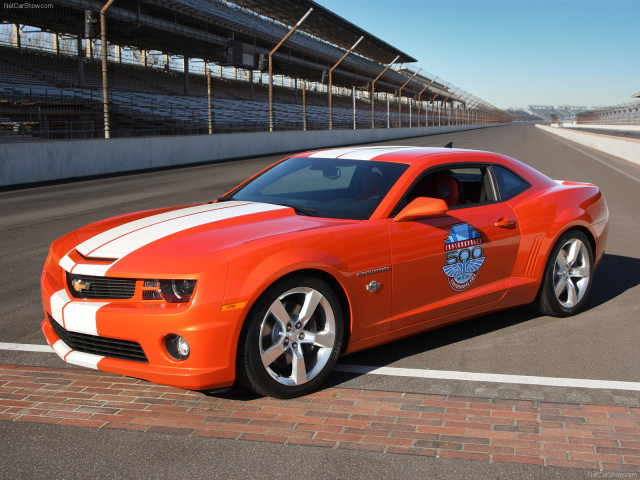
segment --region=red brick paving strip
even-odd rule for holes
[[[532,464],[610,471],[640,472],[640,409],[618,406],[567,404],[532,401],[457,397],[453,396],[330,388],[305,397],[286,401],[266,398],[242,401],[215,397],[97,371],[0,365],[0,420],[48,423],[97,428],[107,428],[259,441],[404,454]]]

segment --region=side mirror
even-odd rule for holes
[[[393,220],[396,222],[401,222],[412,221],[424,218],[444,215],[449,210],[445,200],[428,197],[418,197],[412,201],[397,214]]]

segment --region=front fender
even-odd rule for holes
[[[343,262],[333,255],[315,248],[305,247],[298,247],[290,249],[273,251],[258,258],[237,258],[231,261],[228,281],[224,299],[224,304],[231,304],[243,302],[247,302],[248,309],[268,287],[280,278],[296,271],[308,269],[321,270],[335,278],[339,283],[343,284],[343,278],[349,275]]]

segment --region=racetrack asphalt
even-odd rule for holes
[[[604,429],[624,437],[607,438],[616,445],[589,445],[590,451],[568,453],[561,459],[544,456],[544,438],[524,454],[512,453],[474,449],[499,446],[490,438],[455,432],[459,437],[482,439],[481,443],[451,442],[447,430],[437,431],[432,439],[412,438],[412,449],[419,440],[461,444],[458,450],[430,444],[434,454],[425,456],[391,452],[391,442],[380,453],[340,446],[339,440],[332,446],[294,445],[287,440],[244,438],[245,431],[230,439],[198,437],[191,432],[134,431],[49,424],[53,402],[29,399],[37,393],[29,392],[19,399],[10,397],[21,394],[6,385],[16,381],[5,368],[0,375],[0,400],[28,403],[0,406],[0,420],[3,455],[0,466],[13,477],[63,476],[78,479],[88,470],[105,477],[115,476],[127,467],[147,478],[177,471],[190,478],[205,473],[215,477],[280,478],[295,473],[321,477],[350,476],[354,478],[425,476],[479,478],[503,475],[509,478],[587,478],[587,472],[621,471],[633,474],[640,471],[640,428],[638,421],[639,393],[622,390],[592,389],[337,373],[312,400],[346,400],[338,396],[351,392],[351,402],[378,403],[366,398],[373,390],[415,401],[411,395],[440,396],[440,401],[466,404],[452,407],[473,410],[472,403],[496,405],[509,400],[514,414],[518,406],[536,409],[532,418],[521,419],[535,424],[512,427],[561,428],[576,436],[565,436],[567,447],[585,426],[593,424],[595,433]],[[594,182],[603,190],[612,216],[607,252],[597,272],[588,308],[578,316],[564,319],[537,316],[524,307],[479,318],[342,358],[341,364],[580,379],[640,382],[640,325],[638,319],[640,248],[640,223],[637,217],[640,167],[606,154],[560,140],[530,125],[515,125],[384,143],[401,145],[442,146],[452,140],[456,147],[496,151],[520,159],[556,179]],[[209,201],[280,157],[269,157],[57,184],[0,192],[1,233],[0,270],[6,291],[0,309],[0,342],[44,345],[39,326],[42,315],[38,281],[49,243],[60,235],[95,220],[136,210]],[[58,381],[67,374],[92,376],[97,373],[70,368],[52,354],[0,350],[0,364],[20,367],[21,374],[31,378],[48,368],[50,382],[42,381],[37,389],[56,390],[63,403],[73,399]],[[566,416],[543,411],[552,403],[566,406],[558,410],[582,411],[590,405],[632,416],[621,420],[635,422],[634,432],[615,431],[615,426],[590,422],[584,414],[582,428],[569,428],[567,422],[542,416]],[[233,390],[230,397],[204,397],[207,402],[225,401],[238,407],[273,401],[245,397]],[[502,462],[500,455],[524,456],[543,465]],[[145,382],[151,407],[166,393]],[[473,423],[474,412],[458,413],[466,419],[443,419],[436,427],[447,429],[446,421]],[[457,452],[472,452],[483,457],[444,458]],[[558,468],[556,460],[583,462]],[[521,431],[504,432],[517,436],[541,434]],[[20,416],[37,418],[35,423],[20,422]],[[336,434],[346,435],[350,426],[342,425]],[[617,455],[601,448],[621,449]],[[188,459],[180,470],[178,463],[180,458]],[[133,446],[147,441],[152,447]],[[59,435],[68,447],[60,448]],[[372,424],[359,426],[371,432]],[[107,460],[122,457],[120,464]],[[486,423],[492,433],[496,424]],[[249,420],[274,421],[266,417]],[[91,405],[74,405],[73,410]],[[196,415],[183,410],[180,415]],[[563,424],[552,427],[544,422]]]

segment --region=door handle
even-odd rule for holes
[[[513,220],[508,219],[504,218],[500,218],[494,225],[497,227],[501,228],[514,229],[516,226],[516,222]]]

